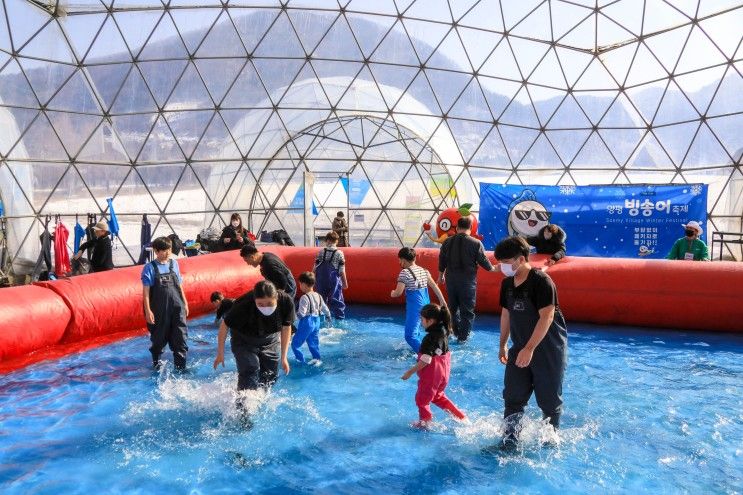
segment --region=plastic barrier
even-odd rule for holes
[[[42,348],[55,344],[60,341],[71,318],[71,311],[62,299],[53,292],[43,288],[34,286],[22,286],[13,288],[0,289],[0,363],[25,355]]]
[[[560,306],[568,321],[681,329],[743,332],[743,304],[740,299],[743,288],[743,263],[727,262],[696,262],[657,260],[611,259],[567,257],[546,270],[557,286]],[[403,304],[403,298],[391,299],[389,293],[394,288],[400,268],[397,261],[397,248],[341,248],[346,257],[349,288],[344,294],[347,302],[382,304]],[[481,268],[478,272],[477,311],[500,313],[500,287],[504,276],[499,272],[485,272]],[[277,250],[295,275],[312,268],[317,248],[296,248],[289,251]],[[416,249],[419,264],[429,270],[434,277],[438,271],[438,249]],[[543,267],[548,256],[531,256],[532,267]],[[491,252],[487,256],[493,261]]]
[[[67,304],[72,311],[71,319],[61,343],[79,342],[91,338],[120,332],[146,328],[143,309],[143,291],[140,277],[143,267],[136,266],[38,284],[57,293]],[[261,277],[259,271],[246,265],[235,251],[205,256],[182,258],[178,260],[191,316],[198,316],[213,310],[209,298],[213,291],[219,290],[227,297],[234,297],[248,291]]]
[[[712,263],[654,260],[580,258],[568,257],[547,270],[557,285],[560,304],[568,321],[686,329],[743,332],[743,306],[740,302],[740,292],[743,285],[743,263],[723,262]],[[15,367],[8,359],[23,356],[16,368],[37,360],[34,356],[57,356],[82,349],[87,345],[100,345],[145,328],[142,306],[141,265],[31,286],[0,290],[0,372]],[[192,317],[212,311],[209,296],[216,289],[230,298],[247,292],[261,277],[258,270],[247,266],[236,251],[179,259]],[[349,287],[345,294],[350,303],[403,304],[403,298],[393,299],[388,294],[394,289],[399,271],[396,248],[342,248],[346,256]],[[504,276],[499,272],[488,273],[480,270],[478,274],[478,312],[499,312],[500,286]],[[318,248],[267,246],[260,248],[282,257],[295,275],[312,269]],[[438,249],[418,249],[418,262],[435,276],[437,272]],[[55,344],[67,345],[52,352],[28,354]],[[545,256],[533,256],[532,266],[543,266]]]

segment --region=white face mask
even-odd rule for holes
[[[272,315],[275,311],[277,307],[276,306],[272,306],[266,307],[257,306],[258,309],[263,315],[268,316]]]
[[[240,222],[238,221],[234,221],[230,223],[232,224],[231,225],[236,228],[240,225]]]
[[[515,275],[520,265],[515,268],[513,266],[511,263],[500,263],[500,268],[503,274],[507,277],[511,277]]]

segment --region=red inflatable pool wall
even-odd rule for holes
[[[607,259],[569,257],[547,270],[557,285],[561,307],[568,321],[579,321],[607,324],[741,332],[743,328],[743,306],[740,302],[740,290],[743,285],[743,263],[723,262],[707,263],[657,260]],[[145,326],[142,309],[141,267],[130,267],[102,273],[30,286],[0,290],[0,372],[18,368],[39,360],[66,354],[142,332]],[[247,266],[235,251],[179,260],[192,317],[213,311],[208,297],[215,289],[230,297],[235,297],[249,290],[261,277],[257,269]],[[394,289],[399,269],[395,248],[342,248],[346,256],[349,287],[345,294],[349,303],[404,304],[404,298],[392,299],[388,294]],[[499,312],[500,285],[503,277],[499,272],[490,273],[480,270],[478,274],[478,312]],[[312,268],[317,249],[269,246],[264,248],[282,257],[295,275]],[[419,263],[435,275],[437,271],[438,249],[419,249]],[[531,259],[534,266],[542,266],[546,257],[537,255]]]
[[[43,288],[34,286],[22,286],[10,289],[0,289],[0,363],[58,343],[62,338],[71,318],[71,311],[65,303],[53,293]]]

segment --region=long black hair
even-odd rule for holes
[[[437,322],[442,323],[446,330],[449,336],[452,332],[452,319],[448,307],[431,304],[424,305],[420,313],[422,317],[433,320]]]
[[[260,280],[254,287],[253,291],[255,299],[267,298],[276,299],[278,295],[278,292],[275,286],[272,282],[265,280]]]

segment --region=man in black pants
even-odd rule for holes
[[[468,338],[470,334],[475,315],[477,279],[476,278],[478,265],[489,271],[496,271],[485,255],[483,245],[478,239],[471,237],[471,220],[468,216],[458,219],[456,234],[445,241],[441,247],[439,257],[439,270],[438,283],[440,284],[445,280],[450,310],[453,318],[454,334],[460,343],[464,343]]]
[[[296,297],[296,282],[290,270],[279,257],[271,253],[261,252],[253,245],[246,245],[241,248],[240,255],[247,264],[254,267],[260,267],[261,274],[267,280],[273,283],[276,288],[283,291],[293,299]]]
[[[567,331],[565,321],[560,309],[555,286],[551,279],[544,271],[532,268],[529,263],[529,246],[523,238],[516,236],[504,239],[495,247],[495,255],[505,276],[501,286],[500,301],[502,308],[499,360],[506,366],[504,378],[504,392],[506,427],[503,440],[503,447],[513,448],[518,440],[518,426],[525,407],[533,391],[540,409],[555,429],[559,427],[562,410],[562,385],[567,357]],[[547,441],[557,442],[559,438],[555,435]],[[507,349],[509,335],[513,346]]]

